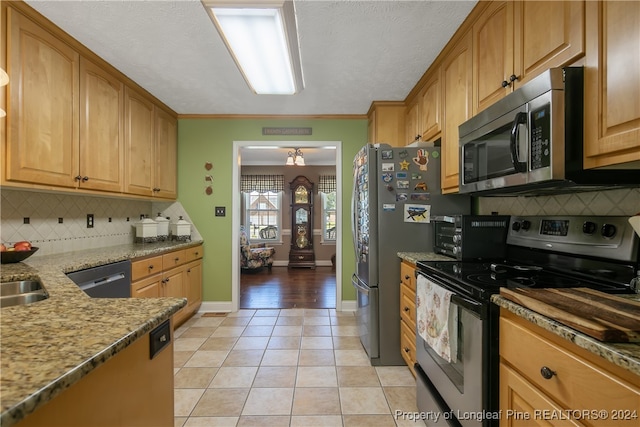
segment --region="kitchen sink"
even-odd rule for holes
[[[25,280],[23,281],[16,281],[0,283],[0,307],[6,307],[27,304],[43,300],[48,298],[48,294],[40,282],[33,280]]]

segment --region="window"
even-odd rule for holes
[[[249,240],[279,240],[280,236],[280,220],[281,196],[282,192],[276,192],[270,191],[264,192],[252,191],[245,193],[245,219],[246,229],[249,235]]]
[[[321,193],[322,203],[322,221],[323,239],[326,241],[336,241],[336,191],[327,193]]]

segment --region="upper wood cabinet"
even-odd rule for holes
[[[407,103],[406,114],[406,133],[405,138],[407,144],[417,140],[424,141],[432,141],[436,139],[440,136],[442,119],[440,75],[440,66],[434,69],[429,71],[422,80],[424,83],[416,96],[411,101]]]
[[[126,156],[125,189],[127,193],[149,196],[153,196],[153,172],[155,168],[154,142],[155,138],[154,131],[154,104],[144,96],[131,88],[125,87],[125,148]]]
[[[584,1],[551,2],[547,1],[495,1],[489,3],[473,24],[473,97],[474,113],[481,111],[549,68],[568,65],[584,55]]]
[[[80,156],[78,182],[80,187],[90,189],[115,192],[121,192],[123,188],[124,152],[123,113],[124,85],[119,79],[87,59],[81,57],[80,66]]]
[[[153,97],[142,90],[136,90],[137,85],[36,12],[23,2],[2,2],[2,19],[6,19],[6,62],[11,80],[8,89],[6,142],[2,138],[6,164],[1,181],[3,185],[26,188],[67,191],[71,189],[87,193],[124,194],[175,199],[177,195],[176,175],[177,133],[177,120],[174,114]]]
[[[463,36],[446,56],[442,65],[442,86],[444,127],[442,133],[441,187],[443,193],[457,192],[459,188],[459,125],[471,117],[472,113],[472,35],[470,32]]]
[[[30,183],[39,183],[63,187],[75,187],[78,173],[79,127],[79,53],[22,14],[11,8],[7,8],[7,30],[10,36],[7,49],[10,78],[9,93],[10,104],[7,113],[6,180]]]
[[[606,166],[635,161],[640,161],[640,3],[636,2],[586,2],[587,48],[585,78],[585,102],[584,167],[589,168]]]
[[[405,141],[405,135],[406,131],[405,124],[405,107],[404,102],[386,101],[374,101],[370,107],[368,115],[368,137],[370,143],[385,143],[394,146],[405,146],[409,141]]]

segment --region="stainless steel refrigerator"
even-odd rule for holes
[[[440,147],[394,147],[384,144],[370,144],[363,147],[354,158],[352,205],[352,230],[356,255],[356,270],[352,277],[352,283],[357,292],[357,317],[360,339],[373,365],[401,365],[405,363],[401,355],[400,344],[400,261],[397,252],[433,252],[433,226],[429,220],[433,215],[470,214],[471,198],[465,195],[442,195],[440,189]]]

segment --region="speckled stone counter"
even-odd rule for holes
[[[398,252],[397,256],[403,260],[415,264],[419,261],[454,261],[454,259],[450,257],[432,252]]]
[[[161,253],[197,245],[201,241],[125,245],[39,257],[32,257],[21,263],[1,265],[0,281],[38,279],[49,294],[48,299],[30,304],[1,308],[0,335],[2,344],[0,348],[0,392],[2,409],[0,425],[7,427],[16,423],[160,324],[186,304],[184,298],[122,299],[97,299],[89,297],[67,278],[66,273],[128,259]]]
[[[637,375],[640,375],[640,344],[636,343],[609,343],[599,341],[554,320],[550,318],[528,309],[501,296],[496,294],[491,297],[492,302],[558,336],[572,342],[578,346],[587,350],[619,366],[628,370]]]

